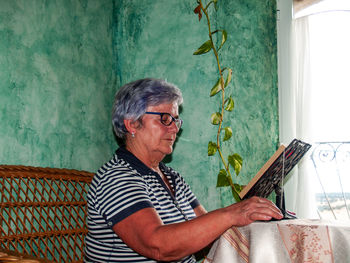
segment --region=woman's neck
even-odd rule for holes
[[[130,152],[135,156],[148,167],[152,170],[156,172],[159,172],[159,164],[165,156],[163,154],[157,153],[151,153],[147,151],[145,151],[136,147],[133,147],[129,145],[126,145],[126,149]]]

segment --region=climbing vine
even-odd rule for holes
[[[232,129],[229,125],[224,127],[224,117],[233,111],[234,107],[234,101],[232,96],[228,96],[226,91],[230,86],[233,73],[231,68],[222,66],[219,57],[219,53],[226,42],[227,38],[227,32],[223,29],[212,29],[209,13],[209,8],[214,8],[215,13],[218,7],[217,0],[211,0],[206,3],[201,0],[197,0],[197,5],[194,11],[201,22],[203,13],[207,21],[208,33],[208,38],[192,55],[202,55],[211,52],[214,54],[216,60],[218,72],[218,76],[210,91],[210,97],[221,96],[219,110],[211,114],[211,123],[217,127],[216,140],[208,142],[208,156],[213,156],[218,155],[220,161],[223,165],[223,168],[219,170],[217,177],[217,187],[230,187],[234,198],[236,201],[240,201],[239,193],[242,189],[242,186],[234,182],[234,177],[232,174],[231,169],[232,167],[237,178],[241,170],[243,161],[242,157],[236,153],[231,153],[224,157],[223,148],[223,142],[232,139]]]

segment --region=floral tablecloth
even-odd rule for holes
[[[266,222],[256,222],[244,227],[232,228],[226,231],[214,244],[204,262],[207,263],[243,263],[247,262],[258,263],[299,263],[303,262],[316,263],[320,263],[337,262],[341,263],[350,262],[350,221],[343,222],[337,221],[308,220],[302,219],[295,219],[293,220],[286,220]]]

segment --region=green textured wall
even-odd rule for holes
[[[109,0],[0,0],[0,163],[73,168],[93,171],[106,160],[115,147],[109,122],[111,97],[115,90],[115,83],[113,71],[112,26],[113,2]]]
[[[209,140],[215,140],[216,128],[209,123],[210,114],[217,110],[216,98],[209,98],[209,92],[216,79],[216,66],[212,52],[202,56],[193,56],[192,53],[208,38],[205,19],[199,23],[193,11],[196,5],[196,0],[171,1],[167,0],[116,0],[114,14],[115,23],[114,46],[116,58],[116,74],[118,86],[139,78],[150,77],[163,78],[178,85],[183,90],[184,100],[181,116],[184,120],[184,125],[171,158],[170,165],[180,171],[192,187],[197,196],[209,211],[232,202],[230,191],[215,189],[216,177],[219,167],[218,158],[207,156],[207,144]],[[234,139],[227,146],[242,156],[244,160],[241,183],[247,183],[275,150],[278,142],[278,116],[276,19],[275,21],[276,3],[270,0],[219,0],[219,9],[213,22],[214,26],[223,27],[228,33],[228,39],[221,53],[222,65],[233,68],[234,73],[232,93],[236,107],[228,122],[233,127]]]
[[[0,0],[0,163],[74,168],[94,171],[108,158],[117,146],[114,140],[110,123],[110,111],[115,90],[123,84],[139,78],[150,77],[163,78],[178,85],[182,89],[185,101],[180,115],[185,122],[169,164],[181,172],[203,204],[210,210],[231,202],[230,191],[215,189],[216,175],[220,166],[217,158],[207,156],[207,142],[214,139],[216,129],[209,122],[209,115],[217,109],[216,98],[209,98],[209,92],[216,79],[216,65],[211,53],[201,56],[192,56],[193,51],[207,40],[207,30],[204,18],[200,23],[193,13],[196,4],[195,0],[21,0]],[[276,148],[278,140],[277,76],[276,45],[275,1],[265,0],[220,0],[217,14],[212,24],[225,28],[228,33],[228,40],[221,54],[222,65],[233,68],[234,73],[232,93],[237,105],[228,122],[233,127],[234,140],[227,145],[244,158],[241,183],[247,183]]]

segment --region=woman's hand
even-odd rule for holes
[[[269,200],[264,198],[257,197],[253,197],[246,200],[239,202],[227,207],[226,208],[231,215],[232,219],[232,226],[244,226],[258,220],[271,220],[272,218],[279,219],[284,218],[281,212],[276,206],[276,205]]]

